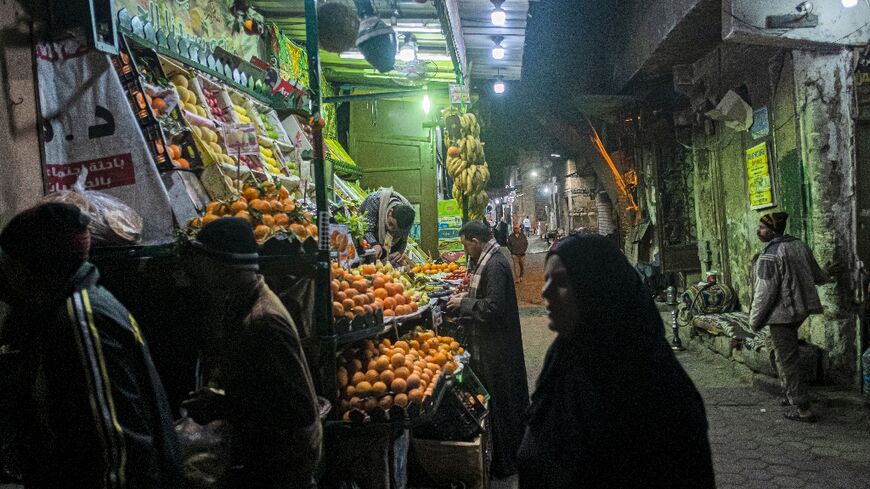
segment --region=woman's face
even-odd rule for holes
[[[562,335],[570,336],[575,332],[578,319],[576,297],[570,278],[569,273],[559,255],[553,255],[546,261],[545,274],[545,282],[542,291],[542,295],[547,304],[550,329]]]

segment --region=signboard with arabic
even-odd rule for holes
[[[461,103],[470,104],[471,102],[470,88],[467,85],[461,84],[449,83],[449,91],[451,104],[463,104]]]
[[[103,191],[117,198],[138,212],[146,222],[142,237],[145,244],[171,241],[173,232],[172,209],[166,189],[161,180],[116,72],[105,54],[89,49],[84,38],[72,38],[61,41],[39,43],[35,48],[39,86],[42,138],[44,149],[44,174],[47,193],[71,189],[80,174],[86,170],[85,189]]]
[[[750,204],[751,209],[763,209],[775,206],[773,184],[766,142],[745,150]]]

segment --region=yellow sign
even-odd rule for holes
[[[775,206],[772,178],[770,172],[770,167],[768,155],[767,143],[763,143],[746,150],[747,179],[748,183],[750,205],[752,209],[761,209]]]

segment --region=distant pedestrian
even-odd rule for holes
[[[510,227],[508,223],[508,218],[505,216],[496,224],[494,232],[494,236],[497,242],[501,246],[507,246],[507,239],[510,232]]]
[[[473,368],[490,394],[490,417],[493,446],[491,472],[495,478],[503,478],[517,473],[516,454],[522,438],[523,429],[522,420],[529,404],[529,397],[523,345],[515,287],[511,280],[510,264],[498,250],[499,246],[491,236],[485,223],[473,220],[461,228],[460,237],[467,255],[475,264],[468,292],[456,294],[448,301],[447,309],[458,312],[462,324],[471,334],[470,346]]]
[[[801,377],[798,337],[798,328],[809,315],[823,312],[816,286],[831,282],[832,276],[840,271],[841,264],[830,264],[823,270],[816,261],[810,249],[799,239],[785,234],[788,215],[782,211],[761,216],[757,232],[758,238],[767,244],[757,260],[754,270],[754,294],[750,311],[750,325],[755,332],[769,326],[776,368],[785,396],[781,403],[787,408],[783,416],[791,420],[813,422],[817,419],[812,410],[805,382]]]
[[[310,372],[294,322],[287,310],[258,273],[258,248],[250,224],[241,218],[223,218],[204,226],[193,243],[196,254],[190,265],[193,274],[203,293],[210,295],[216,310],[221,311],[220,317],[209,324],[211,341],[204,349],[202,357],[202,373],[207,387],[197,392],[192,400],[184,402],[192,417],[201,424],[217,419],[227,420],[232,428],[230,489],[316,488],[314,474],[321,452],[322,432],[317,401]],[[226,394],[217,397],[212,389],[219,389]]]
[[[551,329],[558,333],[546,356],[528,414],[528,424],[519,455],[520,489],[617,488],[680,488],[705,489],[715,487],[706,416],[702,399],[665,339],[663,322],[649,291],[621,251],[603,236],[567,236],[547,259],[543,295],[547,303]]]
[[[183,487],[179,448],[166,395],[152,361],[143,334],[130,312],[99,284],[99,272],[88,260],[90,245],[89,220],[76,206],[49,202],[23,212],[12,219],[0,235],[0,264],[1,300],[12,308],[0,332],[0,428],[1,468],[14,471],[27,488],[129,488],[174,489]]]
[[[528,237],[531,231],[532,223],[529,216],[528,215],[523,219],[522,224],[524,234]]]
[[[525,255],[528,248],[528,240],[525,235],[521,232],[518,226],[515,226],[513,232],[508,238],[508,248],[511,254],[513,265],[514,276],[515,282],[521,282],[524,276]]]

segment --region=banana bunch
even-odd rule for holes
[[[454,180],[453,196],[462,207],[462,197],[467,197],[469,218],[477,220],[482,219],[489,199],[484,189],[490,177],[488,166],[485,160],[484,145],[480,139],[480,126],[474,113],[459,114],[454,108],[445,113],[445,120],[452,115],[458,117],[460,124],[459,134],[451,134],[447,131],[445,139],[449,147],[446,165],[448,173]]]

